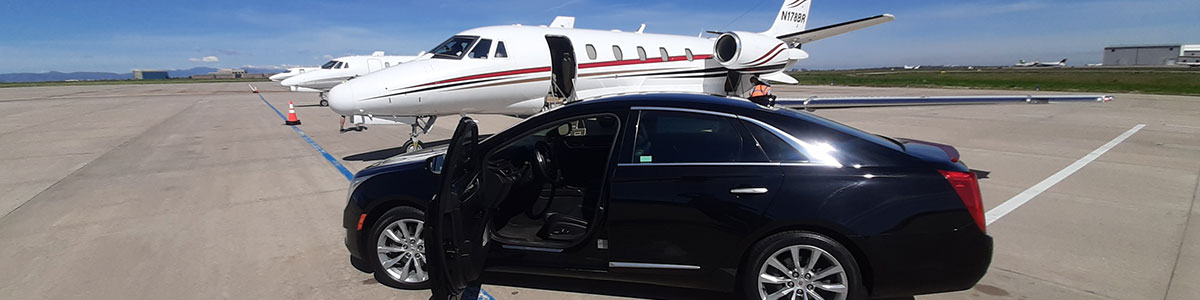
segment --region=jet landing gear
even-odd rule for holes
[[[324,92],[320,92],[322,93],[319,93],[320,100],[319,104],[323,107],[327,107],[329,106],[329,102],[328,102],[326,93]]]
[[[413,152],[422,149],[422,144],[418,138],[420,134],[427,134],[437,119],[437,116],[426,116],[424,117],[416,117],[414,122],[411,125],[412,130],[410,134],[410,140],[405,142],[403,146],[405,153]]]

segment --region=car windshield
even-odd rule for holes
[[[338,62],[339,61],[333,60],[332,60],[321,66],[321,69],[332,69]]]
[[[450,59],[461,59],[466,53],[466,51],[480,38],[473,36],[454,36],[429,51],[429,53],[433,54],[433,58]]]

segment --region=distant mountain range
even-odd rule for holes
[[[75,72],[67,73],[53,71],[42,73],[12,73],[0,74],[0,82],[31,82],[54,81],[81,80],[81,81],[92,80],[125,80],[133,78],[132,72],[128,73],[94,72]],[[218,71],[218,68],[200,67],[181,70],[168,70],[168,76],[172,78],[183,78],[195,75],[209,74]],[[284,69],[252,68],[241,68],[251,74],[270,74],[284,71]]]

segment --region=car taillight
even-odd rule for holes
[[[986,232],[986,226],[983,209],[981,193],[976,175],[972,172],[960,172],[939,170],[953,187],[975,221],[977,225],[982,232]]]

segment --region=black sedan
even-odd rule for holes
[[[802,111],[759,106],[742,99],[690,94],[638,94],[577,102],[530,118],[493,136],[481,139],[474,121],[464,117],[448,146],[397,156],[360,171],[353,181],[343,219],[352,262],[360,271],[373,272],[380,283],[399,288],[425,288],[434,280],[436,293],[458,293],[479,282],[480,274],[520,273],[632,282],[738,292],[748,299],[856,299],[903,296],[969,289],[984,275],[991,260],[992,240],[986,233],[978,181],[950,145],[877,136]]]

